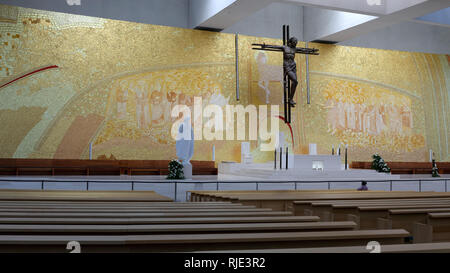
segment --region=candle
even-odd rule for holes
[[[349,169],[348,168],[348,144],[346,144],[345,147],[345,170]]]
[[[92,143],[93,142],[89,143],[89,160],[92,160],[92,149],[93,151],[92,146],[93,146]]]
[[[274,155],[274,168],[276,171],[277,167],[277,148],[275,148]]]
[[[215,161],[215,145],[213,145],[212,150],[212,161]]]
[[[288,163],[289,157],[288,159],[289,155],[288,147],[287,144],[285,148],[286,150],[286,170],[290,169],[289,168]]]

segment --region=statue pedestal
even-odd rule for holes
[[[189,162],[182,162],[183,167],[183,171],[185,179],[192,179],[192,164]]]

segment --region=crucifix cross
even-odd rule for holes
[[[283,25],[283,45],[281,46],[276,45],[256,44],[251,45],[257,47],[252,50],[274,51],[279,52],[283,52],[284,88],[284,101],[285,123],[291,123],[291,108],[295,107],[295,103],[293,99],[295,95],[296,89],[298,84],[297,75],[297,68],[295,60],[295,53],[310,55],[319,55],[319,50],[310,48],[300,48],[296,47],[298,42],[297,38],[289,36],[289,26]]]

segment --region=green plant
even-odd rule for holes
[[[389,168],[387,164],[380,155],[376,154],[372,156],[373,160],[372,165],[372,169],[374,169],[379,172],[390,173],[391,169]]]
[[[168,167],[169,171],[169,173],[167,177],[167,179],[184,179],[183,165],[177,160],[171,160]]]
[[[438,170],[438,168],[436,164],[434,158],[432,161],[432,177],[440,177]]]
[[[432,177],[440,177],[439,173],[438,172],[438,168],[437,167],[433,167],[432,170]]]

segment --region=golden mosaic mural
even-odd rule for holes
[[[0,140],[0,158],[88,158],[89,144],[93,144],[93,158],[142,159],[171,159],[175,157],[175,142],[170,135],[170,129],[175,119],[171,115],[171,108],[178,103],[192,108],[194,97],[201,97],[204,105],[215,104],[222,107],[228,104],[281,105],[282,99],[282,57],[280,53],[255,51],[251,50],[251,43],[281,44],[281,40],[244,36],[239,36],[239,87],[241,98],[236,101],[235,48],[235,35],[118,21],[1,5],[0,10]],[[372,154],[379,153],[387,160],[400,161],[427,161],[430,148],[434,151],[437,160],[449,161],[450,91],[450,63],[449,56],[318,44],[309,45],[320,49],[321,55],[310,57],[311,104],[306,104],[305,56],[297,55],[299,84],[296,95],[297,107],[293,109],[291,129],[280,120],[280,131],[284,132],[285,140],[296,153],[308,153],[308,143],[317,143],[319,153],[330,153],[332,145],[348,144],[350,160],[370,160]],[[202,140],[195,143],[194,160],[211,160],[213,144],[216,152],[216,161],[240,161],[240,141],[208,141]],[[260,141],[251,141],[252,152],[257,162],[271,161],[272,153],[259,151]]]

